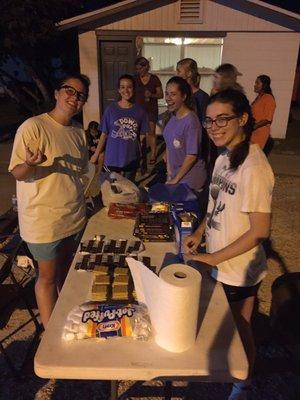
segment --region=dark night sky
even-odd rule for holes
[[[300,4],[299,0],[264,0],[264,2],[280,7],[284,8],[286,9],[300,14]]]
[[[262,1],[273,5],[278,6],[283,8],[300,14],[300,1],[298,0],[266,0]],[[101,7],[99,7],[100,3],[102,8],[103,7],[120,2],[122,0],[116,1],[118,0],[101,0],[103,1],[95,0],[90,0],[87,7],[86,11],[94,10]]]

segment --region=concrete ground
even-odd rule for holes
[[[269,274],[264,280],[259,291],[259,301],[254,320],[254,330],[257,346],[257,361],[254,373],[253,390],[249,397],[250,400],[295,400],[299,398],[300,386],[298,375],[300,348],[295,343],[291,343],[284,337],[278,339],[270,327],[270,310],[272,302],[272,284],[280,276],[287,273],[299,272],[300,259],[298,250],[300,233],[299,225],[300,173],[300,109],[293,110],[293,118],[288,127],[287,139],[283,141],[277,141],[269,159],[275,173],[276,181],[273,198],[273,217],[271,239],[268,248],[268,260]],[[32,369],[32,363],[28,364],[25,379],[17,382],[12,378],[3,359],[0,354],[0,400],[18,399],[53,400],[67,399],[78,400],[90,398],[103,400],[109,397],[109,388],[106,381],[70,381],[41,379],[35,376]],[[13,177],[7,173],[7,166],[9,161],[12,143],[0,143],[0,214],[11,206],[11,197],[15,192],[15,183]],[[183,390],[191,400],[203,399],[210,400],[219,400],[226,399],[230,390],[230,384],[205,384],[197,383],[190,386],[189,390]],[[18,358],[23,352],[29,337],[32,333],[32,326],[25,326],[8,344],[12,356]],[[24,310],[20,308],[15,308],[5,328],[0,332],[0,336],[17,326],[23,319]],[[146,398],[152,399],[156,390],[152,389]],[[129,382],[122,382],[121,389],[128,387]],[[180,396],[176,395],[172,398],[176,400]]]

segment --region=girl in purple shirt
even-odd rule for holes
[[[138,169],[141,155],[141,144],[149,130],[148,118],[146,113],[142,107],[133,103],[134,89],[134,80],[132,76],[127,74],[120,76],[118,84],[118,89],[121,99],[117,102],[113,103],[107,107],[104,113],[100,129],[102,133],[95,153],[91,158],[91,162],[97,163],[101,153],[105,150],[104,157],[104,164],[112,171],[120,172],[126,177],[134,181],[137,169]]]
[[[167,149],[167,167],[168,175],[167,184],[187,183],[191,189],[200,190],[204,186],[207,176],[205,163],[201,155],[201,151],[202,129],[198,117],[192,110],[192,94],[189,84],[182,78],[177,76],[172,78],[167,82],[166,91],[166,100],[168,107],[168,111],[173,114],[166,126],[163,133]]]

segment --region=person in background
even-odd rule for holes
[[[87,142],[89,154],[89,158],[90,157],[94,154],[95,150],[96,150],[100,135],[99,128],[99,123],[95,121],[91,121],[88,126],[87,130],[85,131],[86,135]]]
[[[216,70],[214,76],[213,82],[213,86],[211,92],[211,96],[223,90],[230,89],[237,90],[245,94],[243,87],[237,82],[237,77],[242,75],[237,69],[234,65],[227,63],[220,65]],[[218,147],[216,151],[216,157],[224,151],[226,150],[222,147]]]
[[[206,92],[199,88],[200,82],[201,77],[198,71],[198,67],[196,61],[190,58],[186,58],[179,61],[176,68],[177,76],[181,77],[187,81],[191,88],[192,94],[196,107],[196,111],[199,118],[201,124],[202,124],[205,114],[207,103],[208,105],[209,96]],[[202,129],[202,142],[201,149],[203,157],[207,164],[209,170],[211,173],[217,156],[217,151],[216,147],[213,143],[209,138],[205,129]]]
[[[270,86],[271,84],[271,80],[269,76],[265,75],[261,75],[256,78],[254,90],[257,96],[251,106],[253,115],[255,120],[254,130],[251,137],[251,142],[256,143],[262,148],[266,155],[268,155],[272,149],[274,142],[270,135],[270,130],[272,121],[276,106],[276,103]]]
[[[157,76],[149,72],[150,66],[149,61],[144,57],[140,57],[136,59],[135,64],[136,73],[135,78],[136,91],[135,96],[136,103],[142,106],[148,114],[149,124],[150,129],[147,138],[147,143],[151,150],[149,164],[152,165],[156,163],[156,135],[155,131],[158,118],[158,99],[163,98],[163,93],[161,81]]]
[[[43,326],[46,327],[61,288],[72,260],[72,254],[76,249],[80,235],[86,223],[86,215],[84,189],[80,178],[87,172],[88,155],[85,132],[72,121],[72,117],[81,112],[89,94],[89,80],[85,75],[73,74],[62,80],[55,90],[55,97],[56,103],[54,109],[49,112],[28,119],[19,128],[15,138],[9,166],[9,170],[17,180],[17,193],[20,234],[38,265],[38,275],[35,287],[36,298]]]
[[[201,77],[198,71],[198,67],[196,61],[190,58],[186,58],[181,60],[177,63],[176,71],[177,75],[181,77],[187,81],[191,88],[192,94],[195,101],[196,109],[201,124],[205,116],[205,112],[207,104],[209,99],[209,95],[199,87],[200,83],[200,79]]]
[[[223,90],[228,89],[234,89],[240,91],[244,94],[244,89],[237,81],[237,77],[242,75],[233,64],[226,63],[221,65],[217,68],[216,68],[213,80],[213,86],[211,91],[211,95],[215,94]]]
[[[100,129],[102,133],[95,152],[90,161],[97,164],[100,156],[103,152],[105,147],[104,158],[104,163],[110,171],[120,172],[127,178],[134,181],[141,158],[141,145],[149,131],[148,117],[144,109],[139,105],[134,103],[135,85],[134,79],[131,75],[125,74],[118,79],[118,91],[120,96],[120,100],[109,105],[105,111],[101,123]]]
[[[249,102],[245,95],[237,90],[227,89],[211,97],[207,109],[204,124],[211,138],[217,146],[224,146],[228,150],[219,156],[216,162],[210,186],[210,195],[207,215],[194,233],[186,238],[184,242],[185,255],[187,259],[199,261],[206,264],[213,278],[222,283],[240,334],[249,362],[250,372],[249,379],[233,385],[229,400],[246,400],[250,383],[250,379],[255,357],[255,346],[251,326],[251,318],[258,289],[262,280],[266,274],[267,266],[266,257],[262,245],[262,241],[269,237],[271,222],[271,203],[274,184],[274,176],[271,168],[265,156],[258,145],[250,143],[254,122]],[[196,253],[205,230],[207,254]]]
[[[171,184],[186,183],[192,189],[199,191],[203,188],[207,177],[206,165],[201,155],[201,150],[202,132],[199,120],[193,109],[192,93],[189,85],[182,77],[173,77],[167,82],[166,89],[166,100],[169,112],[173,114],[163,131],[163,135],[166,143],[166,158],[168,178],[166,183]]]

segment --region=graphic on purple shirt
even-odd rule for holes
[[[166,144],[168,152],[168,160],[171,174],[171,178],[174,178],[177,174],[182,165],[184,160],[187,155],[197,155],[198,159],[189,172],[181,179],[179,183],[184,183],[188,184],[190,188],[197,190],[202,188],[206,179],[206,168],[204,160],[200,156],[200,150],[202,135],[202,129],[198,118],[194,112],[190,112],[188,115],[180,119],[175,116],[172,116],[165,128],[163,134]]]
[[[106,145],[104,162],[108,166],[120,167],[121,168],[126,166],[130,163],[140,158],[140,135],[146,135],[149,131],[149,127],[148,118],[146,113],[141,106],[135,104],[132,108],[121,108],[117,103],[113,103],[105,110],[103,118],[101,122],[101,132],[102,132],[108,135]]]

